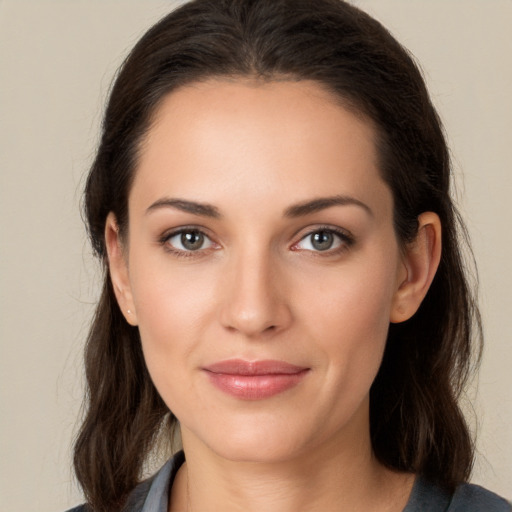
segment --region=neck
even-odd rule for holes
[[[173,486],[170,505],[170,512],[212,512],[220,510],[228,512],[253,512],[264,510],[268,512],[296,512],[318,510],[357,511],[403,511],[414,480],[412,475],[392,472],[380,464],[372,455],[369,433],[345,443],[338,441],[323,444],[308,452],[300,453],[288,460],[256,463],[227,460],[202,445],[185,431],[183,439],[187,461],[180,470]]]

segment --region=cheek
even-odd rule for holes
[[[333,269],[329,274],[324,274],[320,281],[317,276],[312,275],[308,281],[304,281],[304,287],[296,296],[307,298],[303,306],[308,309],[314,309],[320,325],[330,326],[341,333],[350,334],[364,333],[368,330],[381,330],[383,325],[386,329],[389,323],[391,307],[396,286],[396,265],[391,255],[388,262],[385,258],[366,258],[362,257],[348,265]],[[359,325],[357,329],[348,327]]]
[[[157,388],[162,389],[161,383],[173,377],[173,382],[180,377],[181,373],[191,361],[189,356],[201,342],[207,325],[213,314],[213,288],[210,277],[199,269],[192,272],[177,272],[164,257],[148,258],[134,256],[132,265],[135,270],[131,275],[132,289],[145,360]],[[144,264],[138,264],[141,259]],[[183,382],[177,383],[182,386]]]
[[[371,385],[380,365],[388,333],[390,313],[395,287],[396,266],[390,256],[389,261],[382,258],[373,260],[371,265],[366,261],[338,269],[315,290],[302,305],[304,317],[308,319],[308,330],[317,342],[334,378],[344,380],[344,385],[352,384]],[[297,296],[304,296],[306,292],[299,292]]]

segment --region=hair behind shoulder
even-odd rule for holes
[[[136,169],[139,149],[161,99],[180,86],[214,77],[248,77],[260,79],[314,80],[335,95],[346,106],[372,121],[377,131],[381,175],[393,191],[395,228],[399,241],[404,245],[416,235],[418,215],[427,210],[437,213],[442,221],[443,251],[438,273],[420,309],[408,322],[391,325],[383,363],[371,390],[370,416],[373,450],[380,461],[391,468],[418,473],[449,489],[468,478],[473,463],[473,443],[458,402],[472,363],[478,360],[481,335],[480,319],[460,249],[466,233],[450,197],[450,162],[442,127],[417,66],[409,55],[382,25],[355,7],[340,0],[195,0],[177,9],[152,27],[140,40],[125,61],[114,83],[105,113],[100,144],[86,184],[84,203],[87,226],[93,247],[105,266],[104,287],[86,345],[86,415],[76,442],[74,460],[76,473],[93,511],[118,511],[140,478],[143,464],[159,434],[170,436],[175,421],[152,384],[143,359],[138,330],[126,324],[116,302],[106,264],[104,234],[107,213],[115,213],[122,237],[127,231],[127,199]]]

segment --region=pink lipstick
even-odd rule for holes
[[[237,398],[247,400],[259,400],[271,397],[291,388],[298,384],[308,372],[309,368],[296,366],[282,361],[267,360],[250,362],[238,359],[233,359],[215,363],[203,368],[212,383],[222,391]]]

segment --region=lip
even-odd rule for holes
[[[211,383],[223,392],[240,399],[249,400],[260,400],[277,395],[299,384],[309,371],[309,368],[297,366],[283,361],[272,360],[256,361],[246,361],[238,359],[232,359],[218,362],[203,368]]]

